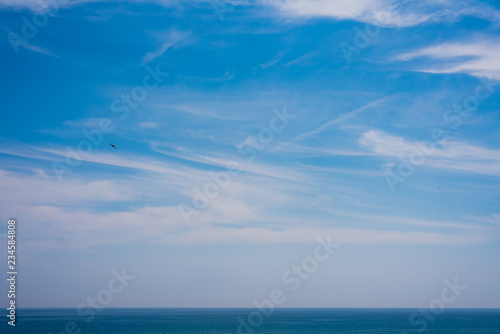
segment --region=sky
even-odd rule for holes
[[[18,305],[26,307],[76,307],[107,288],[117,271],[133,278],[105,304],[109,307],[252,307],[278,289],[287,295],[280,307],[427,307],[451,281],[466,287],[445,307],[500,308],[500,201],[500,45],[500,5],[497,1],[283,0],[183,1],[157,0],[131,1],[0,0],[0,85],[1,111],[0,134],[0,221],[17,220]],[[1,255],[6,259],[7,227],[0,231]]]

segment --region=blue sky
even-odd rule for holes
[[[500,190],[500,92],[500,6],[495,1],[433,1],[405,2],[384,0],[336,1],[319,0],[213,1],[61,1],[49,8],[34,0],[0,0],[1,58],[0,210],[2,222],[14,217],[18,222],[19,299],[24,306],[43,307],[57,306],[74,307],[107,285],[112,270],[124,268],[137,277],[109,306],[161,306],[170,307],[249,306],[283,285],[282,274],[312,253],[319,239],[329,236],[341,246],[281,305],[287,307],[424,307],[440,293],[445,279],[457,278],[469,288],[449,307],[499,307]]]

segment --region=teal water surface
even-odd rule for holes
[[[200,334],[244,333],[289,334],[302,333],[319,334],[333,333],[342,334],[350,333],[363,334],[387,333],[398,334],[408,333],[473,334],[500,334],[500,310],[474,309],[452,309],[438,310],[390,309],[283,309],[267,310],[231,308],[206,309],[140,308],[104,309],[98,312],[94,310],[80,310],[80,316],[76,309],[19,309],[15,328],[8,325],[6,316],[0,325],[0,332],[24,334],[41,333],[105,334],[113,333],[134,334],[145,333]]]

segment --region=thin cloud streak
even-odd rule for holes
[[[491,39],[483,37],[481,42],[462,42],[444,43],[437,45],[420,49],[410,52],[401,54],[394,57],[393,60],[408,61],[415,59],[426,58],[434,61],[430,64],[420,65],[418,71],[434,73],[466,73],[474,76],[487,78],[491,77],[496,80],[500,80],[500,65],[498,61],[498,56],[500,53],[500,40],[496,39]]]
[[[485,19],[495,22],[500,16],[497,10],[481,3],[476,1],[470,3],[450,1],[421,1],[417,2],[407,1],[377,0],[361,0],[357,1],[341,0],[333,2],[328,0],[265,0],[261,3],[277,8],[283,16],[308,18],[321,17],[327,17],[338,20],[353,20],[386,27],[409,27],[424,24],[429,22],[452,21],[462,16],[471,16]]]
[[[443,169],[491,175],[500,176],[500,150],[491,149],[472,145],[468,143],[444,140],[437,144],[433,152],[428,154],[422,163],[425,165]],[[369,148],[378,155],[384,157],[398,158],[407,156],[414,152],[421,152],[421,146],[417,143],[409,142],[401,137],[393,136],[380,131],[373,130],[363,133],[359,141],[361,145]]]
[[[381,106],[384,103],[394,100],[398,95],[391,95],[376,100],[368,103],[363,106],[348,112],[329,121],[325,123],[314,129],[304,133],[292,139],[291,141],[299,141],[313,136],[324,132],[334,127],[344,123],[348,120],[352,119],[364,112],[366,112],[373,108]]]
[[[486,235],[476,234],[447,235],[439,233],[405,232],[371,230],[367,229],[296,229],[280,231],[274,231],[269,229],[261,228],[229,229],[211,228],[189,231],[180,235],[167,239],[179,245],[192,244],[249,243],[313,243],[320,236],[328,235],[332,236],[332,241],[342,244],[353,244],[430,245],[470,245],[479,244],[495,239]]]

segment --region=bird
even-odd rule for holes
[[[110,146],[116,149],[118,148],[114,145],[110,143],[108,143]]]

